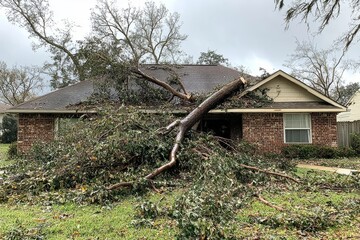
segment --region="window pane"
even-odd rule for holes
[[[310,119],[308,114],[286,114],[284,115],[285,119],[285,128],[310,128]]]
[[[310,130],[302,129],[298,129],[300,130],[285,130],[285,142],[288,143],[309,143],[309,134]]]

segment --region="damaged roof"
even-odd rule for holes
[[[216,87],[224,85],[242,76],[247,80],[250,81],[257,78],[227,67],[219,65],[174,65],[170,66],[150,64],[148,65],[142,65],[141,70],[147,74],[163,81],[167,81],[173,77],[168,70],[169,68],[177,74],[185,88],[190,93],[208,93],[213,91]],[[90,112],[87,110],[83,110],[75,109],[76,106],[88,100],[94,92],[95,86],[94,82],[91,80],[87,80],[75,84],[49,93],[18,105],[9,109],[8,112],[19,113],[27,113],[25,112],[39,113],[43,112],[50,113],[68,113],[76,111],[77,112]],[[70,108],[69,106],[75,106]]]
[[[178,77],[188,93],[195,93],[206,94],[214,91],[215,88],[222,86],[242,76],[248,82],[245,91],[241,92],[239,97],[245,96],[249,92],[254,91],[264,86],[271,86],[274,97],[273,102],[259,107],[230,107],[227,109],[214,109],[210,111],[222,113],[231,112],[331,112],[339,112],[346,111],[346,108],[325,96],[284,72],[280,70],[276,72],[264,79],[260,79],[227,67],[219,65],[153,65],[142,65],[140,69],[146,74],[166,82],[171,81],[174,77]],[[86,102],[93,94],[97,88],[96,81],[87,80],[52,92],[11,108],[6,112],[19,113],[79,113],[96,112],[94,108],[88,107],[86,109],[82,103]],[[296,99],[294,95],[302,93],[312,97]],[[284,92],[288,97],[279,101],[278,97],[283,95]],[[292,92],[284,91],[289,89],[291,83]],[[276,82],[275,88],[269,83]]]

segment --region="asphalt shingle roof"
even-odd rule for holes
[[[11,107],[10,105],[0,103],[0,113],[2,113],[7,112],[5,111]]]
[[[249,75],[245,75],[240,72],[230,68],[219,65],[179,65],[170,67],[179,75],[186,90],[191,93],[207,93],[213,91],[214,88],[225,84],[233,80],[242,76],[246,79],[250,79],[255,78]],[[87,80],[75,84],[52,92],[16,106],[10,109],[11,112],[18,112],[35,111],[37,110],[42,112],[47,111],[55,111],[60,112],[69,110],[69,106],[73,106],[85,101],[94,93],[94,85],[91,80]],[[169,77],[169,72],[162,67],[164,65],[144,65],[140,68],[147,74],[157,78],[163,81],[167,81]]]

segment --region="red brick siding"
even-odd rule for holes
[[[243,123],[243,140],[256,144],[258,148],[261,152],[279,152],[284,145],[283,124],[283,117],[282,113],[244,113],[242,121]]]
[[[336,113],[312,113],[311,115],[312,133],[312,138],[313,144],[323,145],[335,147],[337,146],[337,132]]]
[[[48,142],[54,139],[55,117],[50,114],[19,114],[18,127],[18,151],[23,153],[28,151],[32,145],[36,142]]]
[[[267,152],[280,153],[282,148],[286,145],[284,142],[283,115],[282,113],[244,113],[242,121],[243,123],[243,140],[256,144],[260,152]],[[311,113],[312,137],[312,143],[315,144],[336,147],[337,145],[337,134],[336,113]]]

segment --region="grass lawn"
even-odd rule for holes
[[[151,192],[141,198],[127,197],[123,200],[111,206],[90,205],[84,206],[69,203],[63,204],[20,204],[10,200],[6,203],[0,204],[0,239],[4,239],[10,235],[15,236],[20,233],[25,233],[29,236],[44,236],[44,239],[174,239],[178,230],[175,221],[169,217],[160,217],[155,219],[152,226],[135,227],[132,223],[137,210],[133,207],[147,199],[158,204],[160,208],[172,206],[175,198],[181,194],[181,190],[162,193]],[[360,198],[359,191],[340,192],[327,190],[316,191],[296,190],[287,189],[279,192],[264,192],[263,197],[273,204],[284,209],[280,211],[266,205],[256,199],[252,201],[239,211],[236,218],[231,224],[236,225],[235,232],[239,239],[297,239],[301,238],[318,239],[331,239],[360,238],[360,211],[350,218],[346,216],[352,205],[346,204]],[[318,226],[328,224],[328,219],[339,220],[328,216],[327,213],[333,214],[337,206],[341,206],[342,218],[332,226],[326,227],[317,231],[303,231],[293,226],[301,225]],[[309,170],[299,169],[297,176],[304,177]],[[326,177],[329,173],[322,173]]]
[[[92,205],[90,206],[80,206],[72,204],[58,205],[50,206],[6,204],[0,205],[0,240],[6,233],[20,231],[25,232],[29,235],[36,236],[46,235],[45,239],[144,239],[143,236],[147,239],[173,239],[175,232],[173,228],[174,224],[168,220],[164,220],[160,219],[155,222],[154,227],[148,227],[136,228],[130,223],[133,219],[134,211],[133,206],[137,202],[136,198],[131,197],[112,207],[105,207]],[[149,198],[157,198],[155,197],[150,195]]]
[[[295,160],[299,163],[303,163],[317,165],[325,166],[330,167],[334,167],[347,168],[356,170],[360,170],[360,157],[356,158],[349,158],[329,159],[321,159],[299,160]]]
[[[177,224],[172,218],[163,216],[155,219],[152,225],[144,225],[137,227],[132,224],[137,212],[135,206],[140,204],[147,200],[158,204],[160,208],[171,207],[176,199],[184,190],[180,189],[161,193],[151,192],[140,198],[132,196],[126,197],[121,201],[108,206],[92,205],[79,205],[72,203],[54,204],[49,201],[38,202],[34,204],[28,203],[18,203],[14,198],[5,203],[0,203],[0,239],[82,239],[86,240],[97,239],[174,239],[178,231]],[[356,188],[351,191],[336,191],[325,189],[311,189],[292,187],[277,191],[263,191],[262,196],[271,203],[284,209],[280,211],[261,202],[255,198],[238,211],[235,219],[229,223],[235,226],[235,234],[240,239],[360,239],[360,210],[350,215],[355,206],[350,204],[360,200],[360,189]],[[323,179],[332,178],[335,173],[317,172],[306,169],[298,169],[296,173],[299,178],[307,178],[309,173]],[[8,146],[0,144],[0,168],[12,163],[3,158]],[[345,166],[358,166],[360,159],[343,159]],[[343,160],[318,160],[339,164]],[[318,227],[325,226],[320,229],[310,230],[314,226]],[[341,176],[343,180],[349,176]],[[360,209],[357,205],[356,209]]]
[[[9,144],[0,144],[0,160],[2,160],[6,158],[6,154],[9,146]]]
[[[7,153],[9,146],[9,144],[0,144],[0,168],[7,166],[13,162],[9,160],[7,160]]]

